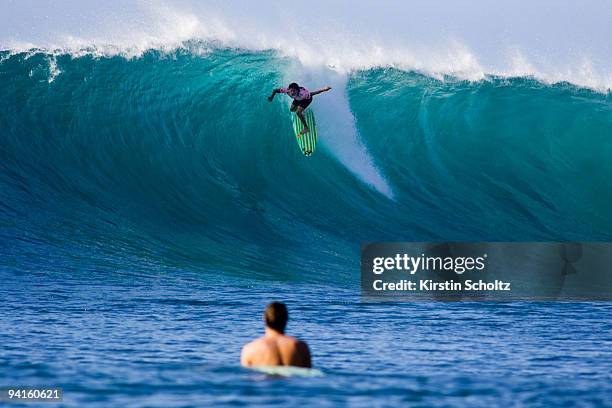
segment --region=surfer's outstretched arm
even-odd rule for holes
[[[273,90],[271,95],[268,98],[269,101],[272,101],[273,100],[275,95],[281,91],[280,88],[278,88]]]
[[[327,87],[316,91],[310,92],[311,96],[318,95],[318,94],[326,92],[332,89],[331,87],[327,86]]]

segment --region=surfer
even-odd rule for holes
[[[285,304],[278,302],[273,302],[268,304],[264,312],[265,330],[264,336],[245,345],[242,350],[241,355],[241,365],[246,367],[253,366],[293,366],[311,368],[311,358],[309,349],[306,343],[295,338],[284,334],[285,327],[288,319],[288,313]]]
[[[298,116],[304,126],[303,130],[298,135],[298,137],[308,132],[309,130],[306,120],[302,112],[309,106],[312,101],[312,97],[318,94],[331,90],[332,88],[328,86],[319,90],[311,92],[307,89],[298,85],[297,83],[292,83],[286,88],[278,88],[273,90],[271,96],[267,97],[271,103],[277,93],[283,93],[293,98],[293,101],[290,110]]]

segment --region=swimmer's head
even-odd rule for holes
[[[296,83],[291,83],[290,85],[289,83],[288,89],[291,90],[295,91],[299,91],[300,88],[298,84]]]
[[[277,332],[284,333],[285,327],[288,320],[288,312],[285,304],[278,302],[272,302],[266,306],[264,314],[264,318],[266,326],[277,331]]]

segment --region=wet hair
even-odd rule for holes
[[[268,327],[277,331],[284,334],[285,327],[288,320],[288,313],[286,305],[280,302],[272,302],[266,306],[264,314],[265,323]]]
[[[299,86],[297,83],[293,82],[294,83],[289,84],[288,89],[292,89],[299,90],[300,87]]]

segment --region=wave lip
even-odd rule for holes
[[[419,72],[438,78],[446,76],[470,80],[481,80],[489,75],[505,77],[532,77],[550,84],[564,82],[605,92],[612,88],[612,51],[606,39],[612,37],[612,29],[606,18],[612,11],[612,5],[605,1],[590,2],[588,6],[544,0],[535,4],[526,5],[518,0],[505,0],[493,3],[482,1],[458,1],[443,5],[438,2],[388,2],[382,5],[330,3],[313,0],[306,9],[294,4],[281,5],[272,1],[252,2],[240,1],[231,5],[215,2],[200,2],[183,0],[89,5],[80,4],[64,5],[59,9],[51,0],[42,0],[31,10],[26,2],[10,2],[0,21],[0,48],[15,50],[31,49],[58,50],[76,53],[89,49],[108,55],[138,56],[151,49],[172,50],[182,47],[185,42],[212,42],[218,45],[254,50],[275,50],[286,56],[298,60],[303,66],[330,67],[343,73],[371,68],[390,67]]]

